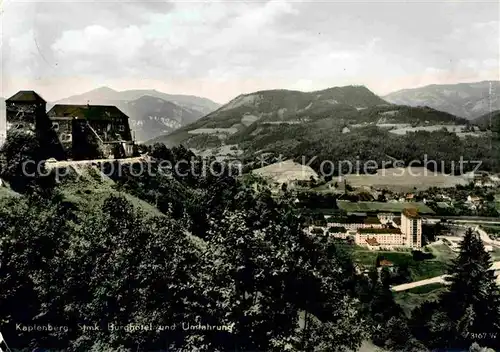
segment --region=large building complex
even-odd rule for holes
[[[400,213],[385,210],[378,213],[372,212],[363,214],[359,213],[336,217],[332,216],[328,217],[326,221],[326,226],[309,226],[308,232],[312,234],[327,234],[332,237],[342,239],[352,238],[357,245],[366,247],[373,250],[382,249],[390,249],[403,247],[408,248],[418,248],[422,247],[422,218],[417,208],[407,207],[405,203]]]
[[[20,129],[38,134],[43,142],[51,145],[58,144],[60,150],[51,152],[56,159],[72,159],[76,160],[101,157],[108,158],[128,157],[133,155],[134,144],[127,116],[115,106],[89,105],[56,105],[46,113],[47,103],[40,95],[33,91],[21,91],[6,100],[6,126],[8,131]]]

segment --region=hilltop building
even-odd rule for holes
[[[75,160],[101,158],[114,158],[129,157],[133,155],[134,144],[127,116],[115,106],[89,105],[56,105],[46,113],[46,102],[40,95],[33,91],[20,91],[6,101],[6,114],[7,130],[20,129],[38,134],[41,139],[41,143],[48,146],[58,145],[59,151],[52,150],[48,156],[58,159],[71,159]]]
[[[40,95],[33,91],[20,91],[6,100],[6,126],[7,130],[14,128],[34,131],[38,128],[46,127],[47,123],[46,110],[46,102]]]

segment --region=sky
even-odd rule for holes
[[[355,1],[179,1],[175,2],[147,1],[20,1],[4,0],[1,4],[1,66],[0,96],[7,97],[22,89],[36,90],[49,102],[104,86],[117,90],[136,89],[154,89],[168,93],[199,95],[223,104],[240,94],[267,89],[294,89],[308,91],[353,84],[366,86],[380,96],[401,89],[433,84],[444,84],[499,79],[500,48],[499,1]]]

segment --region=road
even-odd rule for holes
[[[139,157],[126,158],[122,159],[103,159],[85,160],[71,161],[73,160],[67,161],[46,161],[45,165],[47,169],[58,168],[63,168],[71,166],[93,165],[102,164],[108,162],[118,162],[122,164],[128,164],[147,161],[150,159],[144,155]]]
[[[478,234],[479,233],[481,239],[485,244],[489,244],[493,245],[500,246],[500,241],[491,239],[487,233],[478,226],[476,226],[475,230]]]
[[[446,283],[445,279],[446,275],[441,275],[443,276],[439,276],[423,280],[413,282],[399,285],[395,286],[392,287],[392,291],[397,292],[408,290],[416,287],[423,286],[431,284],[438,283],[446,284]],[[496,271],[500,271],[500,261],[498,261],[493,263],[492,268]],[[497,277],[497,281],[500,285],[500,275],[498,276]]]

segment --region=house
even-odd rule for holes
[[[482,201],[482,199],[480,197],[469,195],[466,202],[471,204],[475,204],[476,205]]]
[[[392,267],[395,265],[390,261],[385,259],[381,259],[383,260],[380,260],[379,265],[383,267]]]
[[[407,193],[405,197],[406,201],[413,201],[415,199],[415,195],[412,193]]]
[[[54,106],[50,111],[46,112],[46,101],[35,91],[22,90],[6,100],[6,113],[7,131],[18,129],[38,134],[42,145],[50,146],[45,153],[47,158],[66,159],[71,158],[75,160],[93,158],[88,152],[88,146],[95,142],[104,157],[124,157],[133,156],[134,144],[129,126],[128,117],[115,106],[85,105],[67,105],[59,104]],[[74,151],[81,150],[81,154]]]
[[[124,156],[132,156],[133,152],[133,145],[132,136],[128,120],[128,116],[115,106],[95,105],[71,105],[57,104],[47,113],[53,128],[57,133],[61,142],[68,147],[73,145],[73,140],[79,132],[87,133],[93,135],[101,146],[106,157],[113,157],[113,148],[117,147],[123,149]]]

